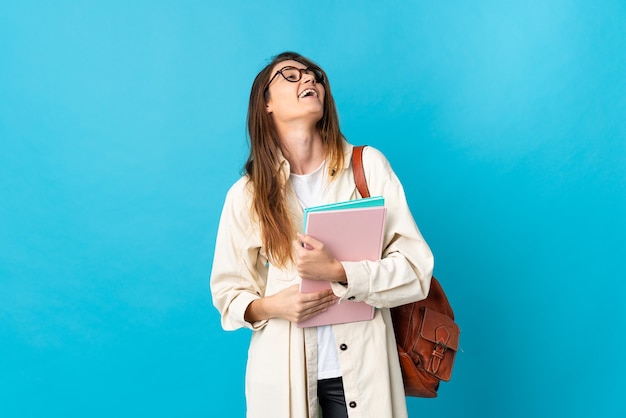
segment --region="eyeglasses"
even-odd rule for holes
[[[267,84],[265,90],[267,90],[272,81],[273,81],[279,73],[283,78],[289,82],[297,82],[301,80],[303,73],[309,74],[313,75],[317,83],[324,83],[325,79],[323,72],[320,69],[308,67],[303,69],[290,66],[286,66],[277,71],[270,80]]]

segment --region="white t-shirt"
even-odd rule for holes
[[[326,176],[326,164],[322,163],[314,172],[302,175],[290,174],[290,180],[297,196],[300,204],[304,208],[325,204],[324,199],[326,192],[327,179]],[[342,376],[340,367],[334,334],[331,325],[317,326],[318,364],[318,380],[338,377]]]

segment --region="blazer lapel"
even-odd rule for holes
[[[358,197],[356,185],[352,172],[351,159],[353,146],[345,141],[344,143],[344,167],[342,171],[335,174],[335,178],[330,182],[326,199],[326,203],[332,203],[356,199]]]

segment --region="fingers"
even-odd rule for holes
[[[303,309],[300,311],[298,319],[294,322],[301,322],[327,310],[331,306],[337,302],[338,298],[333,294],[331,290],[325,290],[325,291],[303,294],[304,301],[302,303]]]
[[[336,259],[323,243],[310,236],[301,234],[297,234],[297,238],[293,241],[293,245],[295,257],[295,265],[299,276],[304,279],[315,280],[336,281],[334,278],[338,269]]]
[[[303,297],[304,298],[308,300],[314,300],[323,298],[327,296],[334,296],[333,290],[329,287],[321,290],[302,293],[300,293]],[[300,284],[296,284],[298,285],[294,285],[298,288],[298,292],[300,292],[299,287],[300,289]]]
[[[295,241],[296,245],[296,246],[303,247],[309,250],[318,249],[322,244],[321,242],[310,236],[299,233],[297,233],[297,237]]]
[[[331,300],[325,302],[321,304],[315,305],[310,308],[306,310],[301,312],[293,322],[300,323],[328,310],[328,308],[336,303],[336,300]]]
[[[293,285],[276,295],[283,302],[279,302],[282,307],[280,310],[282,312],[279,316],[296,323],[303,321],[328,309],[328,307],[335,303],[338,299],[330,289],[324,290],[317,292],[305,293],[301,293],[299,289],[299,285]]]
[[[317,305],[316,307],[309,310],[305,313],[303,313],[297,321],[294,321],[299,323],[311,318],[328,310],[329,307],[336,303],[336,301],[331,301],[321,305]]]
[[[324,290],[319,292],[305,293],[300,294],[300,302],[303,309],[308,309],[313,308],[316,306],[325,304],[337,300],[337,298],[332,291],[333,290]]]
[[[273,295],[268,297],[271,301],[271,313],[270,317],[279,317],[295,323],[301,322],[327,310],[332,305],[337,303],[338,298],[334,294],[331,289],[308,293],[301,293],[298,284],[289,287]]]

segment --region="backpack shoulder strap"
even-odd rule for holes
[[[368,188],[364,170],[363,165],[362,156],[363,150],[367,145],[362,145],[353,147],[352,162],[352,167],[356,185],[359,192],[363,198],[371,197]]]

